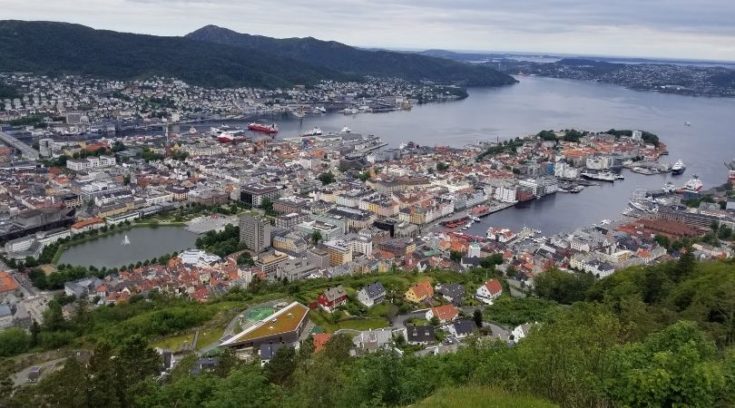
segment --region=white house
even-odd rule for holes
[[[491,279],[487,281],[476,290],[476,299],[480,301],[489,305],[492,305],[494,300],[501,296],[503,291],[501,283],[496,279]]]

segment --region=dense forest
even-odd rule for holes
[[[312,84],[325,79],[345,80],[351,77],[325,67],[317,67],[290,59],[276,56],[262,51],[201,42],[179,37],[164,37],[124,33],[95,29],[75,24],[44,22],[27,22],[7,20],[0,23],[0,71],[17,71],[47,74],[82,74],[114,79],[127,79],[144,78],[157,75],[177,78],[195,85],[218,87],[249,86],[271,88],[301,84]]]
[[[225,28],[209,25],[190,33],[185,37],[202,41],[264,51],[283,57],[290,58],[315,66],[328,67],[344,73],[382,77],[397,77],[412,81],[428,80],[444,83],[457,83],[467,86],[494,86],[512,84],[518,81],[508,75],[486,66],[466,64],[445,59],[425,56],[413,53],[407,53],[379,50],[370,50],[355,48],[335,41],[323,41],[312,38],[292,38],[280,39],[239,33]]]
[[[214,371],[194,376],[188,373],[195,357],[185,357],[168,377],[159,379],[160,357],[148,347],[145,339],[154,331],[174,331],[176,325],[188,325],[205,320],[221,306],[251,299],[252,294],[238,290],[216,301],[195,308],[181,300],[133,300],[132,304],[94,310],[68,323],[50,313],[47,324],[67,325],[67,330],[82,330],[90,324],[98,327],[87,341],[94,345],[93,358],[84,364],[71,357],[62,370],[47,376],[37,385],[12,390],[7,379],[0,388],[2,406],[218,407],[395,406],[418,403],[422,406],[503,406],[536,407],[644,406],[655,407],[691,406],[710,407],[733,405],[735,399],[735,262],[729,261],[698,263],[686,252],[678,262],[627,269],[601,280],[563,272],[553,272],[538,281],[536,298],[502,300],[494,319],[519,322],[529,318],[539,323],[532,332],[515,346],[478,339],[452,354],[422,357],[384,352],[356,358],[350,356],[351,339],[341,335],[334,336],[319,353],[307,341],[299,351],[283,347],[266,366],[242,363],[227,351],[219,354],[220,364]],[[7,348],[8,338],[0,341]]]
[[[266,37],[248,36],[259,40],[250,42],[231,41],[215,36],[211,28],[202,29],[185,37],[166,37],[125,33],[94,29],[80,25],[49,22],[29,22],[6,20],[0,23],[0,71],[17,71],[47,74],[80,74],[116,79],[132,79],[159,76],[174,77],[195,85],[218,87],[249,86],[267,88],[285,87],[297,84],[311,85],[321,80],[358,80],[367,75],[382,77],[397,77],[412,81],[428,80],[446,84],[455,83],[478,86],[494,86],[516,83],[513,78],[490,67],[478,66],[442,59],[398,52],[362,50],[338,43],[321,41],[312,38],[279,40]],[[219,28],[236,36],[242,35]]]

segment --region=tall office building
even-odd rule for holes
[[[262,252],[262,251],[271,246],[271,239],[272,227],[270,223],[266,218],[256,217],[249,215],[244,215],[240,217],[239,225],[240,229],[240,242],[245,243],[248,249],[256,253]]]

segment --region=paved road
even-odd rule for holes
[[[67,358],[60,358],[32,366],[27,367],[13,375],[13,381],[15,386],[20,386],[28,384],[28,376],[31,371],[33,367],[41,367],[41,377],[45,376],[50,372],[57,368],[60,368],[62,364]]]
[[[425,314],[428,309],[423,309],[404,314],[398,315],[392,320],[391,325],[392,329],[401,329],[405,328],[405,323],[407,320],[416,318],[419,319],[425,319]]]

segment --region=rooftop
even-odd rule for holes
[[[260,338],[282,334],[296,330],[306,317],[308,313],[308,308],[298,302],[294,302],[286,307],[278,311],[222,343],[222,345],[231,345],[256,340]]]

